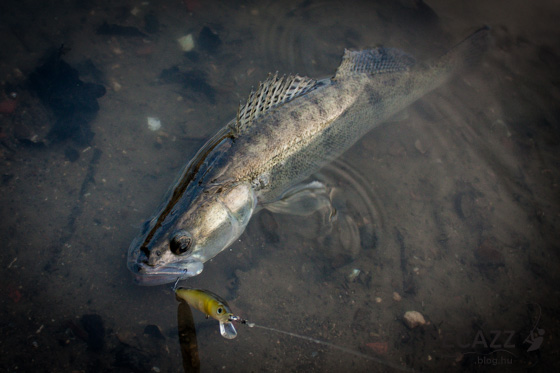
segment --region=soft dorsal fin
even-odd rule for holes
[[[340,65],[338,68],[334,79],[338,79],[361,73],[370,74],[378,74],[395,72],[408,70],[415,63],[415,59],[410,55],[396,48],[388,48],[380,47],[380,48],[358,51],[351,51],[346,49]]]
[[[277,72],[275,75],[270,74],[266,80],[260,83],[258,88],[250,93],[249,97],[245,105],[240,105],[237,116],[235,121],[230,124],[236,135],[248,127],[258,118],[273,108],[281,105],[307,93],[318,86],[317,81],[313,79],[296,75],[283,76],[279,77]]]

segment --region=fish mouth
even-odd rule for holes
[[[135,274],[135,283],[142,286],[152,286],[161,285],[174,282],[178,280],[196,276],[201,273],[203,269],[203,265],[200,261],[192,260],[193,261],[156,266],[151,266],[145,263],[136,263],[128,267]]]

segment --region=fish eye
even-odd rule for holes
[[[187,231],[183,230],[178,230],[180,231],[175,232],[172,237],[169,244],[171,252],[177,255],[182,255],[188,252],[192,245],[192,239],[190,235]]]
[[[223,310],[220,306],[216,311],[218,315],[219,314],[222,314]]]

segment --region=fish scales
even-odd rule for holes
[[[275,198],[274,191],[283,189],[285,185],[309,175],[314,169],[307,169],[300,162],[298,170],[292,170],[293,174],[300,174],[300,177],[289,180],[280,180],[276,177],[278,169],[293,159],[310,152],[308,147],[314,141],[325,134],[335,120],[351,107],[359,92],[351,94],[347,84],[337,84],[321,88],[310,93],[305,96],[284,105],[281,110],[277,110],[259,119],[260,123],[256,123],[246,132],[237,139],[229,150],[231,157],[231,163],[227,165],[228,171],[224,173],[219,180],[233,179],[237,181],[246,180],[253,180],[267,174],[268,181],[264,187],[259,189],[269,191],[268,196],[259,200],[269,202]],[[326,154],[314,154],[319,158],[323,158]]]
[[[323,165],[336,158],[350,147],[367,132],[383,122],[437,86],[437,80],[432,79],[434,74],[430,69],[422,71],[394,73],[374,77],[366,75],[335,81],[329,86],[317,90],[287,104],[280,110],[275,111],[259,119],[260,123],[256,123],[233,144],[229,151],[231,155],[231,162],[219,181],[229,180],[253,180],[264,174],[268,180],[268,184],[259,190],[259,202],[273,202],[288,186],[309,176]]]

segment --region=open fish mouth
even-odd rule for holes
[[[151,266],[144,263],[136,263],[130,268],[135,274],[135,282],[139,285],[148,286],[152,286],[175,282],[179,279],[184,279],[195,276],[201,273],[203,269],[203,264],[199,261],[190,261],[188,262],[176,263],[160,266]]]

